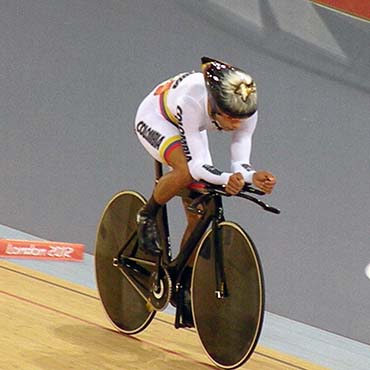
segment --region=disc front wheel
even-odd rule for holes
[[[231,369],[242,365],[251,355],[257,343],[262,326],[264,310],[264,294],[262,268],[256,251],[252,241],[243,229],[235,223],[222,221],[219,225],[218,233],[220,242],[220,251],[223,258],[223,268],[226,290],[223,298],[216,294],[216,285],[214,235],[215,231],[209,230],[201,241],[195,261],[192,282],[192,308],[196,327],[203,347],[211,360],[218,366],[225,369]]]

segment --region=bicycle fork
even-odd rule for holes
[[[216,281],[215,294],[218,299],[222,299],[228,296],[226,281],[224,266],[224,259],[223,246],[221,232],[220,222],[224,221],[223,209],[222,204],[221,198],[216,197],[216,211],[215,218],[212,225],[212,236],[213,234],[212,243],[215,255],[215,277]]]

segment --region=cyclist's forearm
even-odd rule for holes
[[[216,168],[212,165],[205,163],[192,163],[188,162],[189,170],[193,178],[198,181],[201,180],[217,185],[226,185],[230,176],[233,174],[229,172],[224,172]]]

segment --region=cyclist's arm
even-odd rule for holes
[[[182,110],[182,118],[180,130],[180,134],[182,134],[183,149],[188,160],[188,165],[191,176],[196,180],[203,180],[216,185],[223,185],[227,184],[228,180],[232,173],[221,171],[213,166],[207,140],[206,139],[206,133],[200,132],[199,128],[202,124],[204,119],[204,114],[199,104],[193,99],[185,96],[180,104],[180,106],[186,107]]]
[[[242,124],[241,128],[236,131],[232,133],[231,156],[231,168],[233,172],[240,172],[243,176],[245,182],[252,183],[253,175],[256,171],[252,167],[250,163],[250,157],[252,145],[252,137],[256,126],[258,115],[257,117],[257,111],[254,115],[244,122]]]

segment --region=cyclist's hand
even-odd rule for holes
[[[243,177],[241,173],[237,172],[239,173],[235,173],[230,176],[228,182],[225,187],[225,191],[229,194],[234,195],[238,193],[243,189],[245,182]]]
[[[268,194],[271,194],[273,190],[276,183],[276,179],[274,175],[267,171],[257,171],[257,172],[253,174],[253,184],[258,188],[264,192]]]

